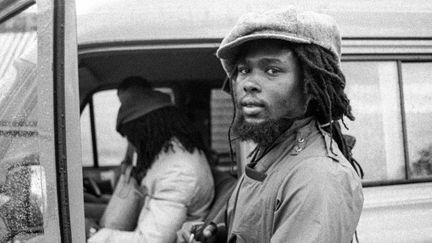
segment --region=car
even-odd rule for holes
[[[346,91],[350,97],[356,121],[347,123],[344,133],[357,137],[353,155],[362,166],[365,173],[363,180],[365,201],[357,232],[358,242],[432,242],[432,112],[432,84],[430,80],[432,73],[432,3],[423,0],[366,2],[350,1],[238,1],[135,1],[104,0],[84,1],[9,0],[0,2],[0,90],[0,240],[32,242],[86,242],[85,218],[99,218],[115,186],[119,165],[126,151],[126,140],[115,132],[115,121],[119,103],[115,90],[123,79],[133,76],[144,77],[155,88],[170,95],[176,104],[190,117],[213,152],[214,177],[220,184],[214,210],[221,215],[225,200],[248,160],[247,155],[254,145],[230,140],[227,135],[233,113],[230,95],[222,89],[227,77],[214,54],[221,40],[242,13],[291,5],[332,15],[340,25],[342,36],[342,69],[347,78]],[[9,213],[22,207],[29,213]],[[27,215],[17,219],[10,215]],[[24,193],[13,193],[19,188]]]

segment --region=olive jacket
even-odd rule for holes
[[[363,204],[363,196],[360,178],[338,148],[337,143],[311,118],[296,121],[267,151],[256,153],[252,163],[248,164],[229,201],[227,214],[228,228],[228,242],[246,243],[285,242],[299,242],[303,243],[316,242],[351,242],[359,220]]]

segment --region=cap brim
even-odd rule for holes
[[[234,58],[237,54],[239,46],[245,43],[253,40],[266,39],[273,39],[282,40],[293,43],[306,44],[310,44],[311,42],[310,40],[296,36],[292,36],[284,34],[266,33],[256,33],[241,37],[224,45],[220,46],[216,53],[217,57],[223,59],[230,59]]]

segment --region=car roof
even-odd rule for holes
[[[140,0],[94,0],[90,1],[77,0],[78,41],[80,45],[86,45],[99,43],[150,40],[216,39],[221,39],[232,27],[241,14],[251,11],[262,11],[274,8],[284,8],[294,4],[298,9],[312,10],[325,13],[333,16],[339,24],[342,36],[347,38],[368,37],[380,38],[397,37],[432,37],[432,23],[430,19],[432,15],[432,1],[422,0],[413,0],[408,2],[403,0],[369,1],[358,1],[336,0],[331,1],[317,0],[304,1],[290,0],[240,0],[236,1],[226,0],[201,0],[197,1],[185,0],[162,0],[158,1]],[[413,24],[417,28],[412,28]]]
[[[254,11],[262,11],[273,8],[284,8],[294,4],[298,9],[311,10],[326,13],[333,16],[339,24],[342,36],[346,39],[384,39],[407,38],[432,39],[432,1],[424,0],[413,0],[408,3],[404,0],[362,1],[335,0],[331,1],[319,0],[300,1],[294,0],[240,0],[236,1],[226,0],[201,0],[197,1],[187,0],[161,0],[157,1],[141,0],[77,0],[77,17],[78,49],[80,69],[80,90],[81,102],[94,91],[114,87],[125,78],[132,75],[144,77],[157,87],[167,83],[183,83],[191,81],[204,81],[214,87],[220,86],[226,76],[218,60],[215,56],[215,52],[221,40],[243,13]]]

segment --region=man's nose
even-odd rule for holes
[[[256,79],[256,77],[252,76],[246,80],[243,86],[243,90],[247,93],[256,93],[261,92],[261,87],[259,83]]]

